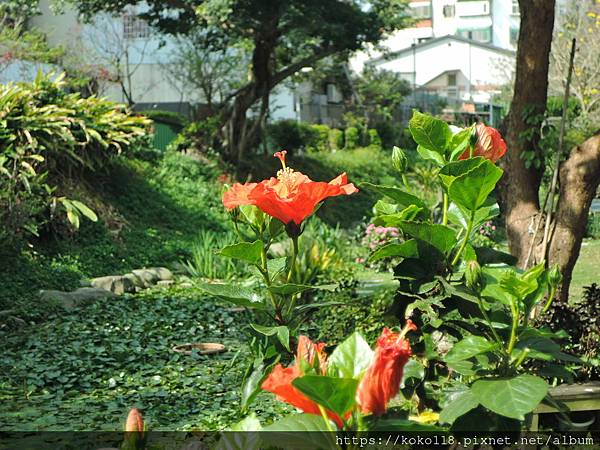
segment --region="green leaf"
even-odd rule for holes
[[[355,332],[335,348],[328,360],[328,366],[327,371],[328,375],[344,378],[360,378],[361,374],[368,368],[372,360],[374,352],[359,332]]]
[[[413,195],[405,192],[397,187],[378,185],[373,184],[369,183],[363,183],[363,186],[369,189],[373,190],[382,195],[392,200],[397,204],[405,208],[411,205],[415,205],[426,210],[427,210],[427,206],[420,198]]]
[[[284,256],[278,258],[268,259],[267,264],[267,268],[271,279],[275,278],[279,274],[286,268],[287,260],[288,258]]]
[[[452,138],[452,133],[447,123],[441,120],[419,112],[415,110],[409,124],[409,129],[416,143],[429,150],[432,150],[444,156],[446,149]]]
[[[239,422],[235,424],[231,427],[231,431],[247,432],[256,431],[260,431],[262,428],[260,422],[254,413],[253,413],[243,419]]]
[[[523,374],[516,377],[510,378],[482,379],[478,380],[472,385],[471,390],[476,399],[485,407],[494,412],[503,416],[520,420],[524,420],[524,415],[530,413],[537,407],[546,395],[549,387],[544,379],[528,374]]]
[[[219,253],[219,254],[223,256],[241,260],[248,262],[248,263],[258,265],[261,261],[262,252],[264,245],[262,241],[258,240],[251,243],[245,242],[238,243],[224,247]]]
[[[469,127],[453,135],[451,140],[450,147],[452,150],[450,157],[451,161],[457,160],[469,147],[471,135],[473,130],[472,127]]]
[[[256,367],[254,369],[246,379],[243,384],[241,392],[241,398],[240,405],[242,410],[246,410],[261,390],[262,383],[268,374],[269,372],[266,368],[265,364],[261,363]]]
[[[209,294],[220,298],[240,306],[256,309],[267,309],[267,308],[262,297],[257,294],[250,289],[244,287],[227,284],[215,283],[202,283],[198,286]]]
[[[419,222],[405,221],[399,225],[403,232],[432,246],[442,253],[447,255],[450,251],[455,246],[457,241],[456,237],[456,233],[453,229],[441,224],[434,224],[423,222]]]
[[[391,214],[376,215],[376,216],[373,222],[374,224],[379,226],[394,227],[399,227],[401,222],[406,221],[410,221],[414,220],[418,218],[423,218],[424,209],[419,207],[415,205],[410,205],[402,210],[402,211]]]
[[[424,159],[427,160],[432,161],[440,167],[444,166],[447,162],[442,154],[437,152],[433,150],[430,150],[418,144],[417,149],[418,154]]]
[[[465,174],[458,177],[452,181],[448,188],[448,195],[453,202],[471,211],[475,211],[484,205],[489,195],[494,189],[497,183],[502,176],[503,171],[488,160],[484,160],[481,164]]]
[[[459,417],[465,414],[478,406],[479,402],[470,390],[460,391],[449,395],[446,403],[446,407],[441,410],[439,418],[440,422],[451,424]]]
[[[409,359],[404,367],[403,376],[401,383],[402,389],[405,385],[405,381],[412,378],[419,380],[423,380],[425,373],[425,369],[423,365],[419,361],[415,359]]]
[[[375,250],[369,257],[369,261],[373,262],[384,258],[391,257],[414,258],[418,257],[418,248],[417,243],[413,238],[402,243],[390,243],[382,246]]]
[[[283,419],[263,428],[264,432],[275,432],[272,437],[269,433],[261,433],[261,438],[263,442],[275,448],[279,448],[283,445],[287,448],[302,450],[330,450],[336,447],[335,438],[334,434],[329,431],[328,425],[321,416],[306,414],[295,414],[284,417]],[[336,425],[330,422],[329,427],[335,431]],[[268,445],[263,448],[270,448]]]
[[[71,200],[71,202],[76,209],[85,217],[89,219],[89,220],[93,222],[97,222],[98,218],[94,211],[81,202],[76,200]]]
[[[501,263],[509,265],[514,265],[517,263],[517,259],[512,255],[508,253],[502,251],[487,247],[477,247],[474,249],[477,256],[477,260],[481,265],[496,264]]]
[[[333,291],[337,288],[337,284],[331,284],[314,286],[295,284],[291,284],[273,285],[268,287],[269,291],[275,294],[288,296],[293,295],[312,289],[316,289],[329,291]]]
[[[475,336],[471,335],[456,343],[445,357],[445,361],[450,365],[454,362],[462,361],[483,353],[491,351],[495,348],[496,344],[491,342],[480,336]]]
[[[275,326],[273,327],[263,326],[251,323],[250,326],[257,332],[266,336],[274,336],[276,335],[280,343],[284,346],[286,350],[291,351],[289,345],[289,338],[290,336],[288,327],[284,326]]]
[[[359,381],[352,378],[341,378],[325,376],[311,375],[306,375],[292,380],[292,385],[312,400],[341,417],[351,410],[355,404],[356,391]]]
[[[484,159],[483,157],[477,157],[464,160],[456,161],[449,163],[442,168],[439,174],[439,176],[443,183],[447,190],[452,182],[457,178],[468,173],[469,172],[479,166],[483,163]]]

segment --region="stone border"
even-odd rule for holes
[[[109,298],[128,293],[135,293],[147,288],[155,286],[167,286],[172,285],[175,281],[172,273],[169,269],[162,267],[153,267],[134,270],[130,273],[122,275],[108,276],[94,278],[87,281],[82,281],[82,287],[74,291],[69,292],[54,290],[40,290],[40,298],[43,300],[57,300],[63,304],[66,308],[71,308],[83,304],[89,303],[95,300]]]

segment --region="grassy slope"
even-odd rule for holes
[[[580,254],[574,269],[572,281],[570,289],[570,301],[579,301],[583,295],[583,287],[595,283],[600,284],[600,273],[598,270],[598,262],[600,259],[600,240],[585,240],[582,246]]]
[[[0,257],[0,309],[15,307],[29,316],[36,316],[37,290],[42,289],[72,289],[78,286],[81,278],[123,273],[144,266],[169,265],[189,255],[190,247],[201,229],[223,230],[226,225],[225,215],[219,201],[219,186],[213,181],[217,171],[209,163],[200,163],[179,155],[167,155],[159,165],[137,160],[118,160],[107,174],[96,174],[87,180],[88,191],[95,193],[85,201],[100,213],[101,221],[94,223],[84,221],[80,230],[67,239],[53,239],[34,244],[34,248],[19,255],[5,254]],[[119,227],[120,233],[111,232]]]

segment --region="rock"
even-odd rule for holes
[[[135,276],[139,278],[145,288],[151,287],[155,284],[160,280],[159,276],[154,271],[146,269],[139,269],[131,271]]]
[[[124,275],[124,277],[128,279],[133,283],[134,287],[144,288],[144,284],[142,280],[134,274],[132,273],[129,273]]]
[[[92,287],[90,280],[84,279],[82,280],[80,280],[80,287]]]
[[[174,280],[159,280],[157,283],[158,286],[169,286],[174,284]]]
[[[172,272],[168,269],[163,267],[155,267],[151,268],[145,269],[152,272],[156,274],[157,277],[161,280],[173,280],[173,276]]]
[[[84,287],[72,292],[66,292],[55,290],[40,290],[40,299],[47,301],[57,301],[67,308],[71,308],[85,304],[91,303],[97,300],[115,297],[115,294],[102,288]]]
[[[135,285],[133,281],[129,278],[125,276],[106,276],[92,279],[91,282],[92,286],[96,288],[100,288],[114,293],[118,295],[135,291]]]

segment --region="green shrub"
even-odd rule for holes
[[[327,125],[321,124],[314,124],[310,126],[313,133],[313,142],[311,142],[313,148],[321,152],[328,151],[330,150],[329,141],[329,134],[331,129]]]
[[[13,237],[17,239],[32,234],[36,235],[40,226],[54,216],[54,210],[58,207],[67,214],[69,221],[77,228],[82,215],[94,220],[96,215],[82,203],[57,195],[55,181],[87,170],[92,171],[105,167],[110,158],[127,150],[132,143],[144,135],[149,122],[145,118],[132,116],[121,106],[96,97],[82,98],[76,93],[67,93],[62,89],[64,85],[64,74],[53,80],[40,74],[34,82],[0,85],[0,109],[2,116],[0,123],[0,222],[4,231],[0,233],[2,238]]]
[[[218,146],[218,130],[221,123],[220,116],[212,116],[200,121],[189,123],[177,137],[170,143],[170,147],[177,151],[187,153],[191,151],[210,155],[215,153]]]
[[[272,123],[267,126],[267,136],[272,147],[276,150],[287,150],[291,155],[301,149],[312,147],[316,147],[319,140],[319,132],[312,125],[290,119]]]
[[[330,129],[329,134],[329,145],[330,149],[334,150],[338,150],[343,149],[344,145],[344,132],[339,129]]]
[[[359,146],[360,136],[358,128],[354,127],[347,127],[344,133],[345,139],[345,149],[350,150],[357,148]]]
[[[230,280],[244,274],[244,270],[245,266],[237,263],[239,261],[233,259],[221,256],[216,253],[219,249],[223,248],[236,242],[235,236],[230,233],[216,233],[210,230],[201,230],[197,239],[193,244],[191,252],[192,258],[181,262],[181,266],[187,274],[194,278]]]
[[[369,141],[369,145],[377,148],[381,148],[382,146],[382,142],[376,129],[369,129],[368,132]]]
[[[182,128],[187,125],[189,121],[186,117],[179,113],[169,111],[157,110],[144,110],[139,113],[152,120],[174,125],[178,126]]]

